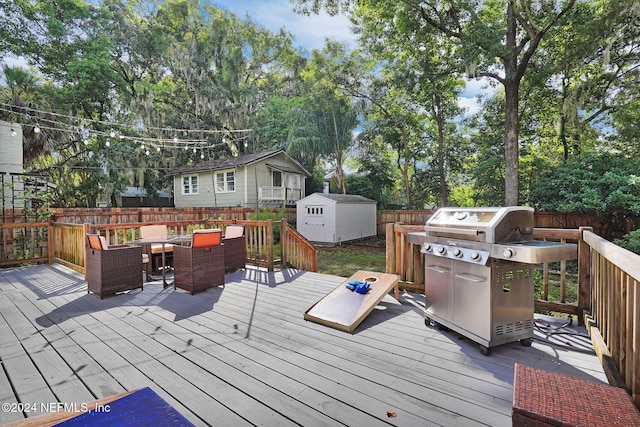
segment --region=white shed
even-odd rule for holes
[[[308,241],[323,243],[338,243],[377,235],[377,221],[376,210],[377,202],[359,195],[353,195],[322,193],[314,193],[296,202],[297,208],[297,229]]]

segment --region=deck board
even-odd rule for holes
[[[0,270],[0,397],[5,401],[86,401],[149,386],[195,425],[428,425],[511,425],[514,362],[521,363],[604,383],[607,379],[586,338],[565,335],[550,342],[538,331],[532,348],[513,343],[492,348],[491,356],[480,355],[477,345],[469,340],[424,324],[422,295],[404,293],[398,302],[388,294],[352,333],[304,320],[304,311],[343,282],[344,278],[288,269],[272,272],[250,268],[225,275],[226,286],[195,295],[149,282],[143,289],[102,299],[88,294],[81,274],[56,264]],[[7,422],[32,414],[0,413],[0,423]],[[573,348],[561,345],[565,341],[574,341]],[[387,410],[398,414],[388,418]]]

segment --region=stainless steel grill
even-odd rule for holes
[[[439,327],[451,329],[480,344],[482,354],[489,354],[490,347],[518,340],[525,346],[531,345],[533,337],[534,285],[534,264],[577,258],[577,245],[533,240],[534,209],[526,207],[490,207],[486,208],[440,208],[427,222],[423,233],[408,233],[408,242],[421,246],[425,261],[425,294],[426,298],[425,319],[427,323],[435,322]]]

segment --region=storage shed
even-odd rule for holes
[[[376,201],[357,195],[353,195],[322,193],[314,193],[296,202],[297,210],[297,230],[310,241],[321,243],[331,243],[335,244],[352,240],[373,236],[377,235]]]

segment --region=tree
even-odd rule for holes
[[[294,9],[301,13],[316,13],[323,7],[330,14],[347,11],[353,5],[354,9],[365,7],[385,13],[391,10],[398,16],[409,14],[419,17],[430,28],[438,32],[444,39],[455,42],[457,46],[455,53],[460,59],[470,77],[488,77],[496,81],[504,87],[505,101],[504,113],[505,123],[503,140],[505,157],[505,171],[504,184],[506,205],[518,205],[519,125],[519,89],[532,57],[546,34],[556,29],[559,23],[574,7],[576,0],[567,0],[559,3],[553,0],[540,0],[534,3],[509,0],[504,3],[488,1],[480,2],[468,0],[456,1],[422,2],[379,0],[351,1],[292,0],[298,6]]]
[[[586,213],[600,215],[606,218],[605,223],[622,219],[626,215],[640,215],[640,165],[637,160],[619,153],[607,152],[592,152],[569,160],[557,168],[543,175],[534,186],[533,197],[534,205],[540,210],[569,213]]]

